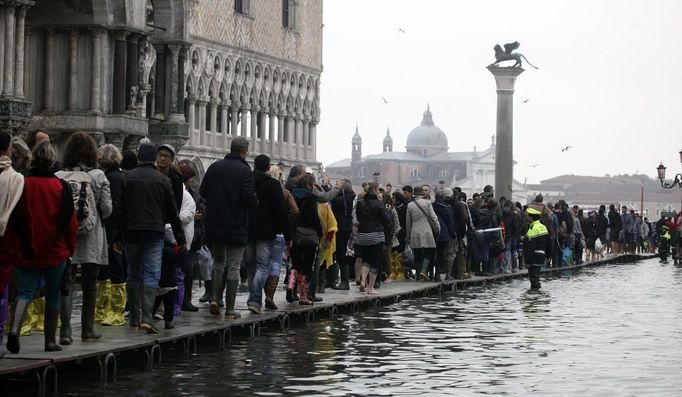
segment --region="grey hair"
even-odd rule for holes
[[[19,154],[22,158],[26,158],[28,163],[25,165],[29,165],[32,158],[32,154],[30,149],[28,145],[22,138],[16,137],[12,137],[10,142],[10,146],[14,152]]]
[[[276,165],[272,165],[269,170],[269,175],[274,179],[278,181],[281,181],[282,173],[281,169],[277,166]]]
[[[365,188],[365,192],[368,193],[377,193],[378,191],[379,186],[377,182],[372,181],[368,181]]]
[[[98,148],[98,161],[100,168],[108,170],[109,169],[118,168],[122,160],[122,155],[118,148],[112,144],[104,144]]]
[[[32,168],[44,171],[48,171],[52,168],[54,164],[56,159],[56,155],[53,147],[48,141],[44,141],[35,146],[32,153],[33,158],[32,161]]]
[[[232,140],[230,149],[231,153],[236,154],[238,154],[248,150],[249,144],[248,140],[246,138],[242,137],[237,137]]]

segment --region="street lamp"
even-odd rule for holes
[[[657,168],[657,175],[660,180],[662,188],[671,189],[675,187],[682,188],[682,174],[676,174],[674,179],[671,184],[665,181],[666,172],[666,168],[661,162]],[[682,164],[682,149],[679,153],[680,157],[680,161]]]

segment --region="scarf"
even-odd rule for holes
[[[0,156],[0,237],[3,237],[10,217],[14,208],[18,202],[23,192],[24,181],[23,176],[15,171],[11,166],[11,159],[6,156]]]

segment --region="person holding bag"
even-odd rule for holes
[[[419,279],[422,281],[430,281],[427,271],[430,265],[434,262],[436,243],[434,236],[440,235],[440,227],[437,216],[434,211],[430,200],[424,197],[424,191],[422,187],[416,187],[414,190],[414,200],[408,204],[406,219],[406,244],[410,246],[414,252],[414,257],[415,267],[419,273]]]

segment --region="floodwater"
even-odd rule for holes
[[[457,295],[440,298],[420,298],[331,320],[321,320],[308,325],[299,324],[284,333],[274,332],[252,339],[239,337],[225,353],[206,348],[189,359],[164,355],[164,362],[152,371],[120,369],[118,382],[96,394],[147,396],[404,395],[503,395],[682,396],[682,269],[653,259],[631,264],[597,267],[544,280],[542,293],[529,293],[527,279],[458,291]],[[60,376],[60,395],[92,395],[98,387],[97,376],[87,379]]]

